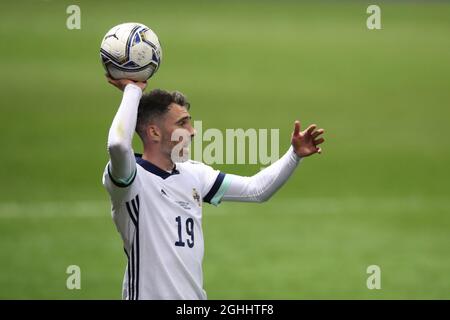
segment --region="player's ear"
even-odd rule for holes
[[[148,139],[151,141],[161,141],[161,132],[159,128],[155,125],[149,125],[146,130]]]

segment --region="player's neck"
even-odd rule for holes
[[[165,157],[163,154],[156,152],[145,150],[141,158],[149,162],[163,170],[171,172],[174,168],[174,164],[173,161],[169,158]]]

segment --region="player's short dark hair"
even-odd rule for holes
[[[143,141],[146,135],[146,128],[150,122],[162,117],[166,113],[170,110],[169,106],[174,103],[184,107],[189,110],[190,106],[186,96],[180,92],[176,91],[171,92],[160,89],[155,89],[145,94],[141,97],[138,109],[138,114],[137,118],[136,131]]]

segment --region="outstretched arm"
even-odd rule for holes
[[[284,156],[268,167],[251,177],[246,177],[229,174],[227,174],[224,182],[226,186],[222,201],[229,201],[261,202],[266,201],[285,183],[292,174],[302,158],[322,151],[318,145],[325,141],[319,137],[324,131],[323,129],[315,130],[317,125],[311,125],[304,131],[300,133],[300,124],[297,120],[294,125],[294,130],[291,140],[292,145]]]
[[[114,80],[108,77],[108,82],[115,86],[124,92],[122,100],[109,131],[107,148],[110,156],[110,160],[109,171],[112,179],[119,185],[127,185],[134,177],[136,169],[136,164],[132,146],[132,140],[136,125],[138,107],[142,92],[146,88],[146,83],[140,82],[134,82],[130,80],[123,79],[119,80]]]

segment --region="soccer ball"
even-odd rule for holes
[[[101,44],[100,53],[101,60],[104,67],[109,76],[114,79],[128,79],[136,81],[145,81],[155,74],[161,64],[162,54],[162,49],[158,37],[151,29],[144,25],[139,23],[124,23],[114,27],[107,32]]]

